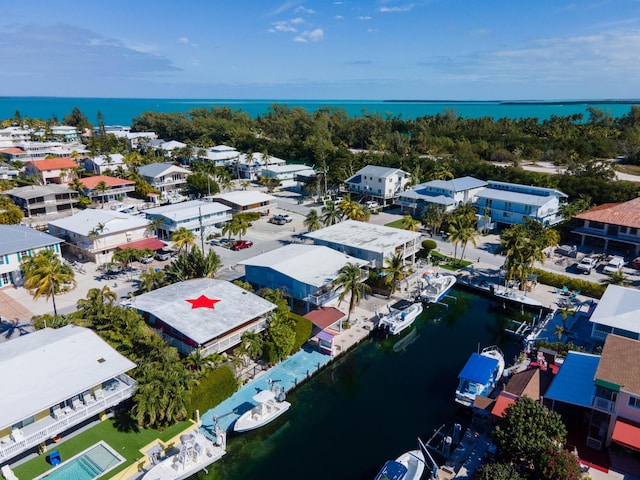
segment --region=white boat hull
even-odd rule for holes
[[[407,468],[407,472],[402,480],[418,480],[422,477],[425,467],[425,461],[423,453],[419,450],[413,450],[405,453],[396,459],[397,462],[403,464]]]
[[[532,307],[543,307],[544,305],[539,301],[535,299],[522,295],[518,294],[514,292],[500,291],[495,291],[494,296],[498,298],[506,301],[515,303],[523,306]]]
[[[394,310],[381,318],[378,325],[383,328],[393,335],[397,335],[412,325],[416,319],[423,311],[423,306],[419,303],[415,303],[403,310]]]
[[[269,401],[269,402],[259,405],[246,412],[237,419],[234,426],[234,431],[240,433],[256,429],[261,427],[272,421],[286,412],[290,408],[291,404],[285,401]]]
[[[497,363],[488,382],[486,384],[471,382],[461,376],[459,385],[456,391],[455,401],[460,404],[471,407],[478,395],[485,396],[489,396],[495,388],[503,374],[505,366],[504,356],[498,347],[488,347],[482,350],[480,355],[495,359]]]
[[[444,297],[457,281],[456,277],[452,275],[442,275],[438,277],[423,280],[426,284],[425,288],[422,289],[419,295],[420,300],[426,303],[437,303]]]

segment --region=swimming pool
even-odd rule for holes
[[[99,477],[106,472],[114,468],[125,460],[104,442],[100,442],[64,462],[54,469],[37,478],[36,480],[42,479],[53,480],[92,480]]]

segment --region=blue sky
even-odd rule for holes
[[[326,1],[214,0],[82,0],[4,0],[0,20],[0,94],[7,96],[47,96],[265,99],[543,99],[640,98],[640,0],[505,0],[377,0]]]

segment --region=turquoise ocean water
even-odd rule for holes
[[[424,116],[442,113],[449,109],[466,118],[492,117],[496,119],[505,117],[514,119],[530,117],[537,118],[541,121],[554,116],[565,116],[581,113],[587,116],[587,106],[593,106],[599,108],[615,117],[619,117],[629,112],[632,104],[640,104],[640,100],[620,101],[603,101],[529,102],[469,101],[393,101],[371,100],[280,100],[276,99],[254,100],[194,99],[137,99],[38,97],[0,97],[0,120],[13,117],[17,109],[23,117],[48,119],[55,116],[60,120],[75,107],[79,108],[91,122],[96,123],[97,111],[102,112],[106,125],[130,125],[135,117],[146,111],[169,112],[185,112],[194,108],[229,107],[235,110],[241,110],[253,117],[266,114],[272,104],[285,104],[291,107],[301,107],[313,112],[321,107],[344,108],[349,117],[378,113],[384,116],[398,116],[403,119],[413,119]]]

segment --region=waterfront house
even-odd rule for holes
[[[144,218],[106,209],[87,209],[66,218],[49,222],[49,233],[65,241],[65,248],[69,249],[70,253],[77,256],[81,259],[88,259],[100,265],[111,261],[114,250],[121,245],[126,245],[151,236],[149,229],[150,222]]]
[[[274,304],[253,293],[226,281],[205,278],[185,281],[170,285],[136,297],[132,302],[132,308],[136,309],[150,326],[159,332],[168,343],[176,348],[185,356],[199,350],[204,357],[214,353],[222,353],[238,345],[241,341],[241,335],[247,331],[261,332],[267,328],[267,315],[276,308]]]
[[[240,157],[240,153],[235,148],[224,145],[219,145],[206,149],[197,147],[193,147],[194,157],[200,160],[212,163],[215,167],[230,167],[230,170],[233,170],[237,163]]]
[[[53,250],[59,257],[61,252],[60,244],[62,240],[46,233],[39,231],[27,226],[19,225],[0,225],[0,287],[15,285],[19,286],[23,283],[21,262],[26,257],[34,256],[39,252],[43,250]]]
[[[114,200],[120,200],[129,194],[135,191],[135,182],[128,180],[118,178],[109,176],[96,175],[91,177],[82,178],[80,181],[84,187],[82,193],[93,201],[102,203]],[[100,191],[98,186],[102,181],[106,187],[106,190]]]
[[[305,238],[311,239],[317,245],[323,245],[343,253],[366,261],[370,268],[380,269],[384,267],[384,259],[400,254],[405,259],[409,259],[413,264],[415,260],[415,255],[421,248],[421,233],[352,220],[347,220],[322,229],[304,234]]]
[[[525,218],[538,221],[545,226],[555,225],[563,220],[558,211],[566,201],[567,195],[555,189],[526,185],[494,181],[489,180],[486,187],[474,193],[475,199],[472,204],[477,208],[479,216],[486,214],[492,222],[505,226],[524,223]]]
[[[263,168],[273,166],[286,164],[285,160],[257,152],[250,155],[242,154],[237,159],[236,164],[233,168],[233,170],[240,179],[258,180],[262,173]]]
[[[306,313],[312,308],[320,307],[336,302],[341,291],[335,289],[334,282],[338,275],[338,271],[348,263],[352,263],[362,266],[366,265],[367,261],[355,258],[324,246],[296,244],[290,244],[250,258],[237,263],[245,266],[245,280],[254,285],[256,289],[265,288],[280,290],[288,297],[293,308],[302,310]],[[363,270],[363,280],[368,274]]]
[[[173,234],[181,228],[185,228],[193,233],[196,238],[200,238],[202,230],[205,240],[209,234],[215,233],[214,228],[218,227],[223,223],[232,220],[231,208],[220,203],[214,202],[206,202],[198,200],[184,202],[152,208],[144,211],[145,216],[152,221],[157,218],[162,220],[156,231],[158,236],[163,239],[170,239]]]
[[[54,125],[50,127],[50,134],[52,138],[61,141],[69,143],[74,142],[78,142],[80,139],[77,128],[76,127],[64,125]],[[42,134],[44,136],[45,132],[41,130],[42,131],[36,132],[36,135]]]
[[[272,196],[256,190],[238,190],[214,195],[210,197],[212,201],[228,206],[232,209],[232,213],[255,212],[259,212],[267,214],[272,206],[276,198]]]
[[[419,184],[405,190],[399,194],[397,204],[400,205],[404,213],[410,214],[416,217],[420,217],[432,205],[436,206],[442,211],[448,212],[453,210],[464,203],[473,202],[475,199],[475,194],[484,188],[488,183],[471,177],[467,176],[451,180],[435,180]]]
[[[16,126],[11,126],[0,129],[0,148],[4,149],[15,146],[19,143],[30,139],[30,131],[26,129]]]
[[[573,217],[581,223],[571,231],[580,237],[580,245],[605,250],[613,250],[634,257],[640,256],[640,197],[627,202],[603,204],[581,213]]]
[[[3,382],[0,398],[0,463],[5,463],[24,454],[34,452],[38,446],[48,443],[71,430],[95,420],[105,412],[132,396],[135,388],[135,381],[125,373],[135,368],[135,364],[124,357],[89,329],[74,325],[68,325],[58,329],[47,328],[0,343],[0,366]]]
[[[553,377],[550,370],[543,370],[535,365],[523,371],[517,372],[511,375],[504,387],[499,393],[492,405],[491,414],[497,417],[503,417],[508,406],[515,403],[518,399],[525,396],[537,402],[542,402],[544,397]]]
[[[271,165],[263,168],[261,176],[278,180],[280,183],[280,187],[286,188],[291,187],[298,187],[300,184],[299,177],[309,178],[315,176],[316,172],[313,168],[302,164],[287,164],[285,165]]]
[[[393,204],[410,181],[410,174],[400,169],[369,165],[359,170],[355,175],[345,181],[348,191],[352,194],[357,194],[368,200],[376,200],[382,205]]]
[[[78,192],[71,190],[66,185],[48,184],[50,185],[27,186],[14,188],[1,193],[8,196],[14,203],[21,208],[25,217],[31,218],[59,214],[72,214],[74,205],[78,200]]]
[[[121,154],[111,154],[107,155],[101,155],[88,158],[82,161],[83,166],[87,172],[90,172],[97,175],[102,175],[109,171],[114,172],[117,168],[121,168],[126,171],[128,167],[124,160],[124,156]]]
[[[616,285],[608,285],[602,297],[595,308],[589,320],[592,324],[592,328],[591,339],[599,341],[604,341],[608,335],[613,333],[640,341],[640,290]]]
[[[180,192],[186,188],[186,178],[191,172],[184,168],[175,165],[171,163],[153,163],[139,167],[139,175],[154,188],[159,191],[162,199],[166,199],[179,198]]]
[[[66,157],[64,158],[53,158],[29,161],[25,166],[25,174],[34,176],[40,184],[44,185],[53,183],[58,184],[66,183],[77,176],[75,170],[79,166],[73,159]]]
[[[124,138],[128,140],[131,149],[137,149],[141,146],[148,144],[151,140],[155,140],[158,138],[156,132],[131,132],[129,127],[119,127],[115,126],[107,130],[107,132],[112,134],[119,138]]]

